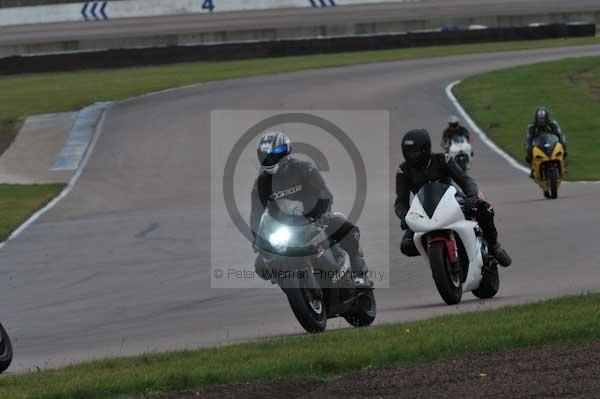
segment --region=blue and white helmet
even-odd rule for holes
[[[261,136],[257,144],[257,152],[259,161],[261,164],[264,171],[270,174],[275,174],[278,170],[280,161],[291,153],[291,143],[289,138],[285,133],[273,131],[274,132],[267,132]]]

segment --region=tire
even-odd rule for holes
[[[9,337],[6,331],[0,323],[0,334],[2,339],[0,343],[0,374],[7,370],[10,365],[12,361],[13,355],[12,345]]]
[[[355,327],[366,327],[371,325],[375,320],[377,311],[377,307],[373,288],[368,290],[364,294],[359,297],[355,306],[357,308],[351,313],[344,315],[345,320],[351,325]]]
[[[456,161],[466,173],[468,170],[468,158],[465,156],[458,156],[456,159]]]
[[[552,199],[557,199],[558,197],[558,190],[559,172],[556,167],[552,167],[549,172],[548,183],[549,190],[547,198]]]
[[[462,296],[462,282],[459,275],[452,277],[450,260],[447,252],[447,248],[445,242],[434,242],[429,246],[428,253],[433,278],[439,293],[446,304],[453,305],[460,303]]]
[[[293,288],[285,290],[290,306],[297,320],[306,331],[310,333],[318,333],[322,332],[326,329],[327,321],[327,317],[325,305],[322,293],[319,289],[318,298],[310,292],[316,290],[310,290],[303,286],[303,281],[300,281],[300,288]],[[314,301],[312,305],[310,301]]]
[[[549,196],[550,194],[550,199],[557,199],[558,197],[558,182],[556,178],[554,177],[553,176],[550,180],[550,191]]]
[[[478,289],[472,291],[475,296],[480,299],[489,299],[494,297],[497,293],[499,289],[499,276],[498,269],[496,264],[492,265],[494,266],[489,266],[485,269],[482,280]]]

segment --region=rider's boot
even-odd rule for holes
[[[500,265],[504,267],[509,267],[512,263],[512,259],[508,254],[501,246],[498,241],[498,233],[494,221],[495,212],[490,204],[484,201],[479,201],[477,205],[476,216],[479,225],[483,231],[484,238],[488,245],[490,255],[494,256]]]
[[[495,258],[501,266],[506,267],[510,266],[512,263],[512,259],[505,250],[501,247],[500,243],[496,242],[495,244],[491,245],[490,246],[490,251],[491,253]]]
[[[402,239],[400,247],[401,253],[408,257],[414,257],[421,256],[414,242],[414,233],[410,230],[406,230],[406,231]]]
[[[374,285],[373,281],[369,278],[369,271],[364,258],[363,254],[359,252],[359,253],[354,256],[350,257],[351,266],[354,278],[354,281],[357,286],[361,288],[369,288]]]

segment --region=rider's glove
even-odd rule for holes
[[[464,203],[464,207],[466,211],[475,212],[477,211],[480,200],[477,196],[473,196],[471,197],[466,197]]]

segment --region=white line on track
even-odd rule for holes
[[[32,224],[36,221],[44,214],[55,206],[71,192],[81,175],[90,157],[97,142],[103,127],[106,116],[112,104],[107,104],[97,125],[92,139],[78,168],[69,181],[67,185],[61,192],[61,193],[45,206],[34,214],[11,234],[8,239],[0,244],[0,250],[10,241],[17,237]]]
[[[523,173],[529,174],[530,170],[518,162],[507,153],[497,146],[473,120],[462,106],[454,95],[453,92],[454,87],[461,83],[461,81],[455,81],[448,85],[445,90],[447,96],[466,122],[470,125],[471,130],[475,132],[486,145],[503,158],[512,166]]]

